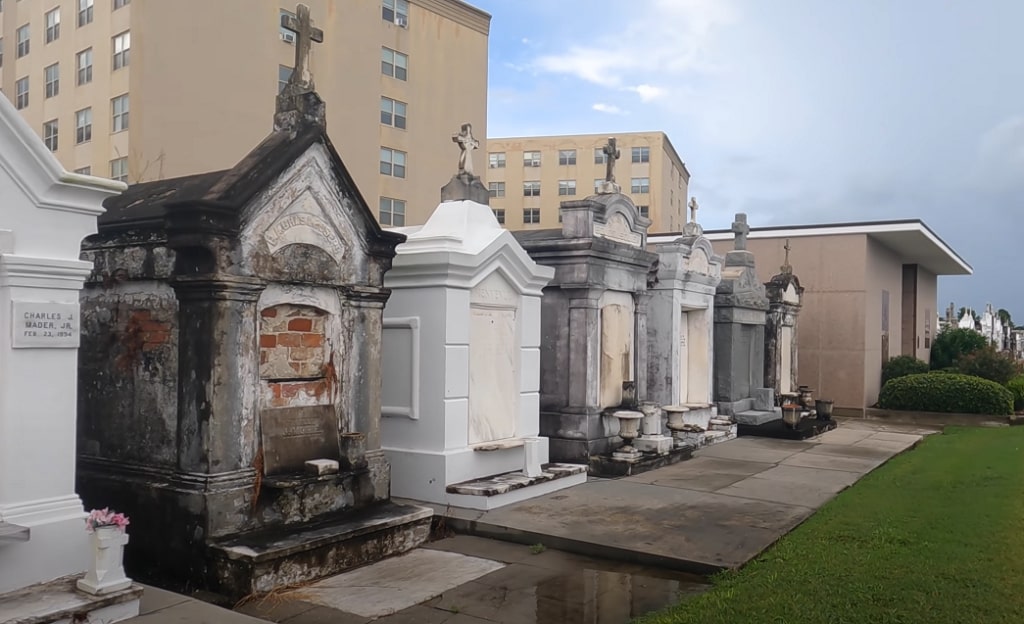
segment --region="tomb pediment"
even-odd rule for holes
[[[650,225],[650,220],[640,215],[638,209],[627,196],[620,194],[597,194],[583,200],[563,202],[560,208],[562,215],[562,234],[564,238],[600,238],[632,247],[644,249],[646,245],[647,229]]]

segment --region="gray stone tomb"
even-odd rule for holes
[[[404,236],[381,229],[327,135],[322,102],[307,71],[296,71],[277,101],[274,131],[230,170],[134,185],[122,196],[106,201],[97,234],[86,239],[82,257],[95,263],[82,298],[82,346],[79,359],[78,486],[83,498],[129,513],[134,536],[126,552],[127,565],[141,577],[174,588],[203,587],[233,598],[301,583],[418,546],[429,534],[430,509],[389,502],[390,470],[380,444],[382,311],[389,294],[382,281]],[[308,67],[309,39],[317,40],[306,6],[298,5],[297,67]]]
[[[754,254],[746,249],[746,239],[749,232],[745,213],[737,214],[731,228],[735,234],[734,249],[726,253],[721,282],[717,286],[714,304],[714,374],[715,401],[720,415],[733,417],[740,424],[761,424],[781,417],[775,412],[773,391],[764,384],[764,329],[769,305],[764,286],[757,278]]]
[[[765,348],[764,371],[765,385],[773,390],[776,397],[796,392],[798,388],[798,369],[797,324],[804,290],[789,261],[790,244],[788,239],[785,245],[785,260],[778,274],[765,284],[769,305],[765,328]]]
[[[611,413],[624,403],[624,387],[635,394],[631,402],[644,401],[647,390],[647,339],[636,339],[647,334],[647,277],[656,256],[645,249],[649,219],[642,217],[630,198],[618,193],[603,192],[584,199],[561,203],[562,229],[515,231],[516,238],[537,263],[555,268],[555,279],[543,290],[540,395],[541,414],[540,435],[549,437],[551,460],[587,464],[592,456],[607,454],[621,445],[618,420]],[[608,178],[613,179],[614,142],[610,141],[610,163]]]

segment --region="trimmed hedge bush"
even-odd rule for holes
[[[1024,375],[1022,375],[1010,380],[1006,386],[1013,396],[1014,406],[1014,410],[1024,410]]]
[[[900,355],[889,359],[882,367],[882,377],[881,382],[883,387],[889,380],[913,374],[918,374],[927,373],[929,370],[929,364],[910,355]]]
[[[891,380],[882,388],[878,402],[879,407],[886,409],[997,415],[1008,415],[1013,413],[1013,396],[1009,390],[997,383],[976,377],[958,374],[928,374],[910,375]]]

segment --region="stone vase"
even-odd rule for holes
[[[108,594],[126,589],[131,586],[131,579],[126,576],[123,566],[123,550],[129,539],[128,535],[121,529],[115,526],[101,526],[94,529],[92,536],[93,561],[91,567],[84,577],[76,582],[77,589],[95,595]]]
[[[339,439],[341,455],[341,468],[348,471],[361,469],[367,467],[365,434],[358,432],[348,432],[341,435]]]
[[[801,418],[801,406],[794,404],[786,404],[782,406],[783,421],[790,429],[796,429],[800,422]]]
[[[618,450],[621,452],[636,452],[636,450],[632,445],[633,440],[637,438],[639,434],[639,426],[644,414],[639,412],[627,410],[620,410],[612,414],[619,420],[619,436],[624,441],[624,445]]]

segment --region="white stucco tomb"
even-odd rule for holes
[[[72,609],[89,614],[90,621],[114,622],[137,614],[140,586],[131,586],[98,608],[89,595],[74,590],[74,582],[90,568],[93,553],[89,534],[85,531],[83,503],[75,491],[77,382],[78,374],[77,352],[80,339],[79,292],[92,264],[79,260],[82,239],[95,232],[104,199],[125,189],[124,183],[67,173],[6,98],[0,97],[0,622]]]
[[[423,227],[399,228],[409,239],[400,246],[384,284],[393,291],[384,313],[382,415],[382,443],[391,465],[393,496],[486,510],[585,481],[585,466],[548,463],[548,439],[539,436],[541,289],[553,278],[554,270],[534,263],[509,231],[502,228],[487,205],[468,200],[443,201]]]

